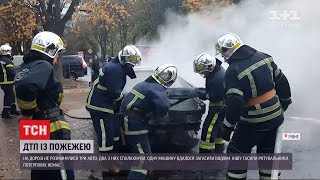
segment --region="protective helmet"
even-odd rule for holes
[[[243,44],[239,37],[235,34],[231,33],[227,33],[218,38],[217,42],[215,46],[215,48],[218,56],[218,54],[221,54],[224,58],[228,59],[232,56],[234,52],[242,46],[243,46]]]
[[[7,42],[6,44],[5,44],[1,46],[0,47],[0,55],[7,55],[11,56],[12,48]]]
[[[54,33],[48,31],[44,31],[39,33],[33,38],[31,46],[31,50],[37,51],[46,55],[51,58],[54,58],[58,52],[66,51],[65,50],[64,45],[62,40],[59,36]]]
[[[120,61],[120,63],[124,65],[125,64],[131,64],[135,66],[135,65],[139,65],[141,62],[141,60],[142,56],[140,51],[136,46],[132,45],[127,45],[118,53],[118,57]]]
[[[158,83],[162,85],[166,88],[170,87],[176,80],[177,78],[177,69],[174,65],[170,64],[166,64],[159,66],[155,71],[155,72],[152,76]]]
[[[193,64],[194,72],[199,74],[202,75],[206,72],[212,72],[214,70],[216,63],[216,59],[214,58],[210,55],[206,53],[201,53],[203,54],[198,55],[194,61]]]

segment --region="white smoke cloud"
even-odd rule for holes
[[[320,99],[320,95],[317,93],[320,88],[318,77],[320,77],[318,53],[320,36],[320,25],[317,18],[320,17],[320,11],[317,10],[320,5],[320,1],[314,0],[303,1],[299,0],[288,0],[276,1],[250,0],[242,2],[240,5],[221,8],[214,8],[207,14],[203,14],[195,13],[182,16],[171,13],[167,14],[167,23],[159,28],[160,40],[157,42],[152,42],[158,46],[157,51],[148,57],[144,64],[153,68],[165,63],[170,63],[174,64],[178,67],[180,76],[197,86],[204,86],[204,79],[194,73],[192,63],[194,58],[200,53],[205,52],[215,55],[214,46],[215,42],[219,36],[227,32],[232,32],[238,34],[244,43],[273,56],[275,61],[287,76],[291,84],[293,104],[289,111],[290,114],[307,116],[320,117],[320,111],[317,110],[317,106]]]

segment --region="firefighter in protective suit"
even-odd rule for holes
[[[163,117],[168,113],[170,106],[169,98],[167,97],[166,88],[170,87],[175,81],[177,77],[177,69],[174,65],[168,64],[164,64],[156,69],[154,74],[146,79],[146,80],[136,85],[124,99],[121,105],[121,111],[124,115],[124,120],[123,125],[126,142],[130,147],[130,153],[151,153],[151,150],[148,137],[148,120],[151,118],[155,118],[155,119]],[[128,180],[141,179],[145,179],[148,172],[147,170],[136,168],[137,169],[132,168],[128,176]]]
[[[115,113],[119,112],[121,102],[123,98],[122,91],[126,83],[126,77],[128,76],[132,79],[136,78],[135,71],[134,73],[133,67],[141,63],[141,54],[140,50],[136,47],[132,45],[127,45],[119,52],[117,57],[108,62],[100,71],[99,75],[95,81],[87,99],[86,108],[90,113],[93,124],[97,137],[99,148],[99,153],[115,153],[119,152],[120,144],[120,122],[118,117]],[[110,176],[115,176],[119,175],[118,173],[103,171],[103,177]]]
[[[61,53],[65,50],[62,39],[57,35],[51,32],[45,31],[39,33],[33,38],[30,51],[23,57],[23,62],[15,77],[15,86],[17,101],[22,114],[21,119],[25,120],[29,119],[36,120],[50,120],[50,140],[71,140],[71,131],[68,123],[65,119],[62,111],[59,106],[60,106],[63,96],[63,89],[62,85],[57,78],[53,66],[54,64],[58,63],[58,59],[59,53]],[[74,179],[74,172],[71,170],[64,170],[31,170],[31,179],[34,180],[52,179],[53,180],[66,179],[70,180]]]
[[[205,53],[202,53],[193,61],[194,72],[199,74],[205,78],[206,78],[206,94],[204,94],[199,98],[203,100],[210,100],[208,114],[203,124],[202,128],[201,139],[199,149],[199,153],[209,153],[211,152],[222,153],[224,149],[224,141],[220,137],[219,131],[222,123],[225,117],[225,87],[224,82],[225,70],[221,66],[222,62]]]
[[[216,47],[216,51],[224,57],[229,66],[226,72],[225,80],[226,84],[226,119],[223,123],[221,131],[224,140],[230,141],[227,151],[227,153],[251,153],[251,149],[257,145],[257,153],[274,153],[275,143],[278,127],[283,123],[284,119],[283,113],[291,103],[291,93],[289,83],[286,77],[275,63],[270,55],[258,51],[249,46],[243,44],[239,37],[231,32],[222,36],[217,40]],[[227,176],[228,179],[247,179],[247,170],[233,170],[229,167],[234,163],[230,161]],[[271,170],[260,168],[259,173],[261,179],[271,179]],[[234,132],[231,141],[230,136],[233,130]]]
[[[5,44],[1,46],[0,47],[0,62],[1,66],[0,73],[0,86],[4,93],[3,109],[2,114],[2,118],[8,119],[12,119],[14,117],[11,115],[20,115],[20,114],[16,109],[15,101],[14,86],[15,68],[14,70],[13,58],[11,54],[12,49],[9,44]]]

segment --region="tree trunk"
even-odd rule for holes
[[[112,43],[110,44],[111,50],[111,56],[114,57],[114,44]]]
[[[21,51],[21,44],[17,42],[18,43],[15,43],[11,45],[12,49],[12,55],[15,55],[22,54]]]
[[[104,45],[100,47],[101,49],[102,58],[104,59],[106,56],[107,50],[106,49],[106,45],[105,47]]]

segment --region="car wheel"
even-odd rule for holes
[[[72,80],[76,81],[77,79],[77,75],[74,73],[70,73],[69,78],[71,80]]]

